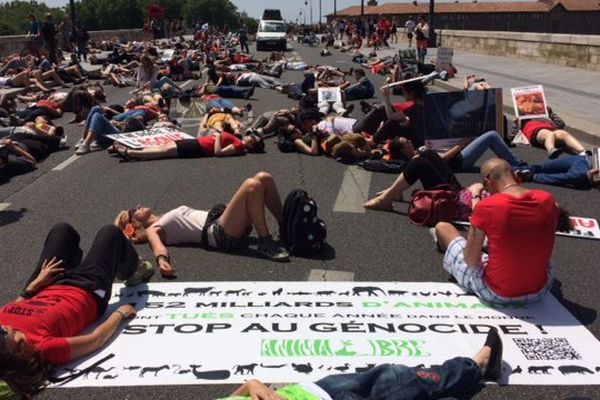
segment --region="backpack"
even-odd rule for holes
[[[290,254],[297,256],[302,255],[307,256],[314,255],[320,252],[324,247],[327,232],[326,223],[317,217],[318,205],[306,191],[297,189],[290,192],[286,198],[283,211],[283,220],[280,226],[280,236]]]
[[[453,220],[457,208],[458,196],[450,185],[440,185],[431,190],[414,190],[408,210],[408,215],[411,222],[417,225],[424,225],[432,227],[441,221],[450,222]]]

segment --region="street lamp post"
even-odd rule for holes
[[[337,0],[334,0],[334,14],[333,12],[334,16],[337,16]]]
[[[429,47],[437,47],[437,42],[435,28],[434,20],[435,12],[435,0],[430,0],[429,7]]]
[[[365,17],[364,16],[364,0],[361,0],[361,18]]]

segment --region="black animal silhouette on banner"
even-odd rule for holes
[[[236,374],[243,375],[254,375],[254,371],[255,369],[258,365],[258,363],[250,363],[252,364],[242,365],[236,365],[232,368],[235,369],[234,375],[238,375]]]
[[[364,286],[360,287],[353,287],[352,292],[353,296],[358,296],[363,294],[364,293],[368,294],[369,297],[373,296],[377,297],[378,296],[378,292],[385,296],[386,292],[381,289],[381,288],[373,286]]]

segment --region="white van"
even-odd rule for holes
[[[257,51],[262,51],[271,49],[279,51],[285,51],[287,47],[287,28],[285,23],[280,20],[261,20],[259,24],[256,39],[256,45]]]

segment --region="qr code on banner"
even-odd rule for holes
[[[512,338],[527,360],[578,360],[582,358],[579,353],[575,351],[566,338],[546,338],[540,339],[518,338]]]

